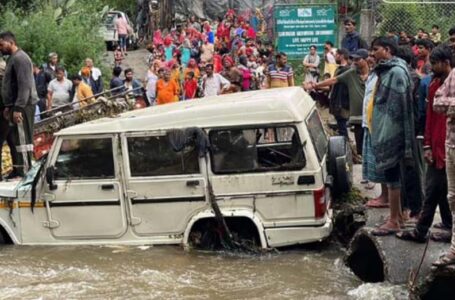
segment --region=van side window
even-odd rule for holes
[[[149,136],[145,137],[127,137],[130,168],[131,176],[136,177],[173,175],[194,174],[199,173],[199,164],[198,155],[195,147],[186,147],[183,151],[177,152],[173,151],[167,136]]]
[[[323,126],[317,110],[314,110],[310,116],[307,121],[307,127],[318,157],[321,162],[327,152],[328,146],[328,140]]]
[[[302,170],[306,164],[306,160],[298,134],[294,127],[289,126],[287,127],[276,127],[245,129],[236,129],[212,130],[209,135],[211,144],[211,151],[212,171],[216,174],[277,171]]]
[[[115,172],[113,155],[112,138],[101,138],[99,139],[67,139],[63,140],[55,166],[56,170],[55,177],[57,179],[94,179],[115,178]]]

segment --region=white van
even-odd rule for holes
[[[127,47],[133,49],[138,49],[138,33],[136,32],[134,24],[130,20],[127,14],[123,12],[119,11],[109,11],[106,16],[103,24],[100,29],[100,34],[104,39],[106,46],[107,50],[114,50],[117,45],[119,40],[117,31],[115,26],[115,22],[120,14],[125,20],[126,20],[129,26],[133,30],[128,34],[127,41]]]
[[[0,230],[3,241],[21,245],[130,244],[171,244],[196,245],[203,242],[214,233],[214,209],[211,199],[216,203],[233,235],[243,239],[249,239],[262,248],[276,247],[320,241],[329,236],[332,230],[330,186],[335,182],[339,189],[348,188],[337,176],[349,177],[349,149],[343,139],[328,140],[314,102],[300,87],[240,93],[187,101],[128,112],[116,117],[101,119],[67,128],[59,132],[47,157],[36,163],[22,182],[0,182]],[[331,160],[332,176],[327,173],[326,163]]]

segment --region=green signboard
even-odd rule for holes
[[[327,5],[302,6],[294,5],[277,5],[274,10],[275,26],[275,35],[277,43],[277,50],[285,53],[291,58],[296,58],[303,59],[304,55],[308,54],[310,45],[316,45],[319,53],[323,53],[323,46],[326,41],[330,41],[335,45],[337,35],[336,18],[336,5],[327,4]]]

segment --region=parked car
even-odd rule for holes
[[[298,87],[231,94],[146,108],[88,122],[64,129],[58,132],[48,155],[35,164],[22,182],[0,182],[0,197],[4,200],[0,205],[0,230],[3,240],[22,245],[127,244],[178,244],[197,246],[216,230],[209,229],[215,224],[216,205],[234,236],[249,240],[263,248],[277,247],[321,241],[330,235],[332,228],[331,191],[335,177],[341,174],[349,177],[349,148],[343,139],[327,137],[314,102],[308,94]],[[345,185],[337,188],[349,189],[349,181]],[[327,164],[330,160],[331,166],[328,173]]]
[[[129,25],[132,30],[129,34],[127,40],[127,44],[128,48],[137,49],[138,45],[138,35],[134,25],[130,20],[126,13],[118,11],[111,11],[107,13],[105,19],[104,24],[100,30],[106,44],[107,50],[113,50],[118,44],[119,39],[118,38],[118,34],[116,30],[115,24],[116,18],[117,20],[119,14],[126,19]]]

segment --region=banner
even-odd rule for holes
[[[299,59],[303,59],[304,55],[308,54],[310,45],[314,45],[318,48],[318,53],[323,53],[325,41],[330,41],[336,46],[337,29],[336,22],[336,5],[329,4],[325,5],[305,6],[290,5],[286,6],[276,5],[274,14],[277,51],[287,53],[289,58]]]

